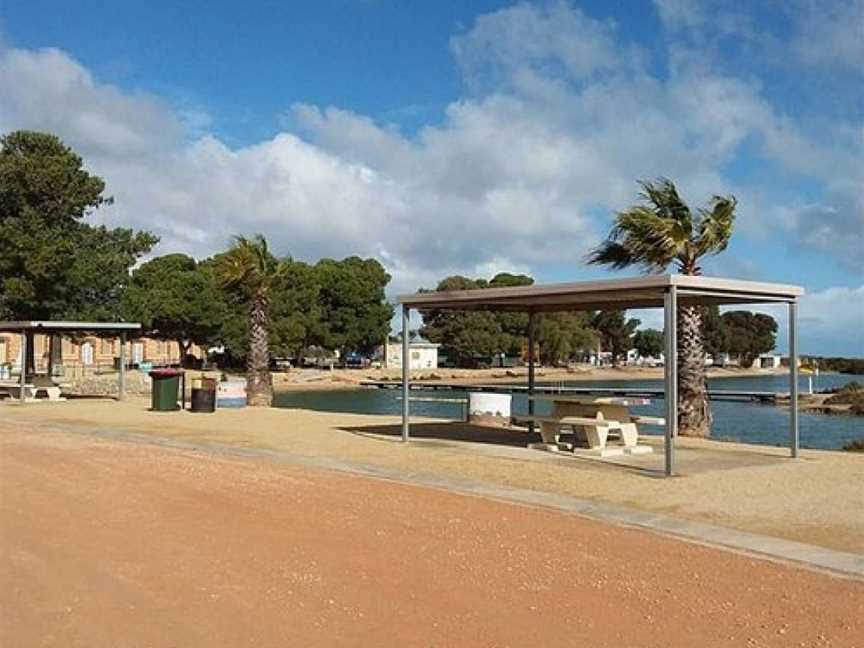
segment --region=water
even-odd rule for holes
[[[788,445],[789,413],[786,408],[745,402],[712,401],[714,416],[712,438],[769,445]],[[275,404],[280,407],[293,407],[325,411],[397,415],[401,413],[400,390],[359,389],[339,391],[282,392],[276,395]],[[850,440],[864,437],[864,417],[800,413],[799,419],[800,445],[809,448],[838,449]],[[789,386],[788,375],[709,379],[709,389],[722,390],[788,392]],[[411,402],[412,416],[459,418],[463,416],[463,405],[450,403]],[[663,380],[607,380],[568,382],[562,384],[583,387],[663,389]],[[826,374],[814,378],[814,389],[837,387],[854,380],[864,384],[864,375]],[[633,412],[664,417],[664,405],[662,397],[647,406],[633,408]],[[527,400],[525,394],[513,394],[513,414],[527,413]],[[464,396],[464,392],[442,390],[423,394],[432,397],[448,398]],[[800,376],[800,391],[804,394],[808,388],[807,376]],[[662,434],[662,429],[645,426],[643,432]],[[541,415],[550,404],[539,402],[536,412]]]

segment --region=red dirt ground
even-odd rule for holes
[[[864,583],[836,578],[559,513],[371,479],[303,469],[273,462],[193,453],[79,435],[20,431],[0,435],[0,647],[286,646],[616,646],[864,646]]]

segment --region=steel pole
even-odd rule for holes
[[[119,363],[118,388],[118,400],[124,400],[126,395],[126,333],[121,331],[120,340]]]
[[[28,344],[28,337],[26,331],[22,329],[21,334],[21,344],[20,385],[19,399],[21,403],[25,402],[25,390],[26,380]]]
[[[535,342],[535,336],[534,332],[535,324],[535,315],[534,311],[529,311],[528,332],[528,412],[529,416],[533,417],[535,412],[535,404],[533,398],[535,387],[535,360],[534,356]],[[535,431],[535,425],[533,419],[529,423],[529,433],[533,435]]]
[[[409,415],[410,417],[409,396],[410,366],[410,348],[409,344],[410,332],[409,328],[410,318],[410,308],[403,305],[402,310],[402,441],[406,443],[409,439],[410,430]]]
[[[672,285],[664,295],[664,336],[665,348],[664,371],[664,391],[666,403],[666,422],[664,438],[665,474],[670,477],[674,472],[674,444],[678,426],[677,361],[677,297],[676,288]]]
[[[797,321],[797,300],[789,302],[788,316],[789,322],[789,352],[790,374],[790,456],[794,458],[798,457],[799,451],[798,381]]]

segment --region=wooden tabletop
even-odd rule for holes
[[[651,399],[635,397],[599,397],[544,394],[542,395],[534,395],[527,397],[531,400],[536,400],[551,401],[557,403],[584,404],[585,405],[599,405],[606,404],[611,405],[626,406],[624,407],[647,405],[651,403]]]

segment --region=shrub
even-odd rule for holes
[[[845,404],[852,406],[852,413],[858,414],[860,410],[864,409],[864,386],[857,382],[853,381],[836,390],[834,395],[826,399],[825,403],[835,405]]]
[[[843,447],[844,450],[852,452],[864,452],[864,438],[848,441]]]

